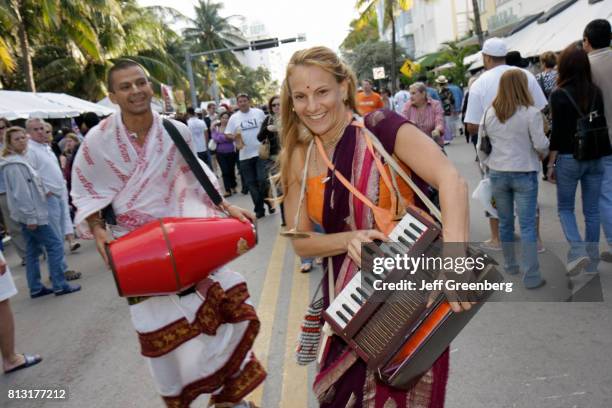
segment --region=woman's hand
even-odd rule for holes
[[[381,232],[377,230],[361,230],[355,231],[353,236],[348,240],[347,248],[348,256],[356,263],[359,268],[361,268],[361,249],[363,243],[369,243],[375,240],[388,241],[388,237]]]
[[[546,173],[547,181],[548,181],[554,184],[556,183],[555,165],[549,165],[547,169],[547,175]]]

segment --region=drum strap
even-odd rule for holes
[[[221,204],[223,200],[219,193],[213,185],[192,151],[176,127],[168,120],[164,118],[163,123],[164,127],[171,137],[178,149],[197,179],[213,202],[217,206]]]

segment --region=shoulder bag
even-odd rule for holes
[[[488,134],[486,130],[486,121],[487,113],[489,109],[487,109],[484,114],[483,129],[483,131],[480,143],[480,151],[487,155],[490,155],[492,150],[492,145]]]

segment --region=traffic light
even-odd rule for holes
[[[250,46],[251,50],[260,50],[264,49],[277,47],[279,46],[279,42],[278,38],[269,38],[267,39],[251,41]]]

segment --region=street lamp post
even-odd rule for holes
[[[195,53],[191,53],[187,50],[185,50],[185,64],[190,86],[191,103],[194,108],[198,106],[197,96],[195,82],[192,65],[193,58],[196,57],[230,51],[262,50],[263,49],[277,47],[283,44],[293,42],[301,42],[306,41],[306,36],[303,34],[298,34],[298,36],[279,40],[278,38],[271,38],[263,40],[252,41],[248,44]],[[215,64],[209,64],[209,68],[213,75],[213,85],[212,83],[213,97],[218,105],[219,101],[219,94]]]

